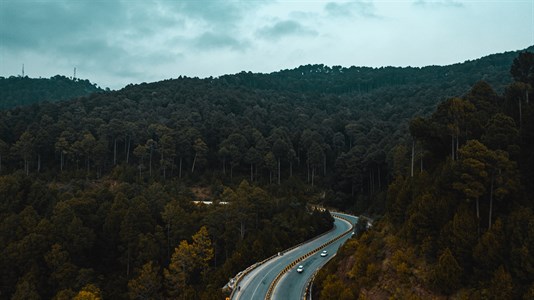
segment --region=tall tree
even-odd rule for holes
[[[142,300],[157,299],[161,299],[161,286],[162,288],[161,279],[159,273],[159,267],[151,261],[142,266],[142,268],[138,270],[138,274],[136,278],[131,279],[128,283],[128,292],[130,299]]]
[[[312,188],[314,185],[314,180],[316,172],[316,169],[321,167],[323,160],[324,153],[322,148],[319,143],[318,143],[314,141],[311,145],[309,149],[307,154],[308,160],[308,162],[311,167],[311,180]]]
[[[9,148],[8,144],[1,139],[0,140],[0,174],[2,174],[2,158],[7,156],[8,152],[9,152]]]
[[[30,165],[30,161],[34,153],[34,137],[29,131],[25,131],[20,137],[13,147],[13,149],[16,153],[24,162],[24,170],[27,176],[29,173]]]
[[[195,271],[199,271],[204,274],[207,268],[208,264],[213,258],[214,254],[207,228],[203,226],[192,238],[193,242],[190,244],[185,240],[181,241],[172,256],[171,261],[167,269],[164,270],[165,284],[169,297],[177,298],[181,296],[185,298],[188,287],[191,276]]]
[[[522,52],[515,58],[512,64],[510,71],[513,77],[516,81],[521,82],[528,84],[532,87],[534,87],[534,53],[528,52]]]
[[[261,154],[254,147],[250,147],[247,151],[246,155],[245,153],[244,161],[250,165],[250,181],[253,182],[254,180],[254,166],[259,164],[262,160]]]
[[[138,163],[139,177],[140,181],[142,178],[142,170],[145,168],[144,163],[144,159],[147,155],[148,153],[147,146],[143,144],[139,144],[134,150],[133,153],[138,159]]]
[[[287,157],[288,152],[290,147],[289,146],[284,140],[280,139],[276,139],[273,144],[272,149],[272,151],[276,158],[277,159],[278,171],[277,182],[279,186],[280,184],[280,175],[281,163],[281,159]]]
[[[166,133],[160,137],[158,145],[159,145],[159,151],[161,159],[160,164],[163,170],[163,179],[165,180],[167,176],[167,169],[173,166],[174,158],[176,154],[175,153],[176,146],[175,145],[175,141],[173,137],[170,133]]]
[[[191,172],[194,173],[195,168],[196,164],[203,166],[207,163],[207,161],[206,157],[208,152],[208,148],[206,144],[201,138],[197,138],[194,142],[192,148],[195,154],[194,157],[192,165]]]

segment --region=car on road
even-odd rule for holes
[[[298,274],[299,273],[302,273],[304,269],[305,268],[301,265],[299,265],[297,269]]]
[[[323,250],[320,255],[322,257],[326,257],[328,254],[326,250]]]

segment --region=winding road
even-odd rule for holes
[[[331,213],[335,217],[334,228],[329,232],[271,259],[264,263],[258,266],[242,278],[239,283],[239,288],[234,293],[232,299],[234,300],[265,299],[268,291],[269,287],[278,274],[294,261],[304,255],[348,231],[357,220],[357,217],[338,213]],[[350,233],[323,249],[328,251],[328,256],[322,258],[319,252],[308,257],[298,264],[304,266],[304,270],[301,274],[296,272],[296,266],[283,275],[273,291],[273,299],[301,299],[303,293],[306,287],[308,281],[316,270],[326,263],[337,250],[350,236]],[[340,218],[336,218],[340,215],[349,220],[352,224]]]

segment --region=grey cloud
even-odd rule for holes
[[[161,29],[170,27],[183,28],[184,24],[183,18],[175,14],[169,13],[156,1],[149,2],[131,1],[49,1],[51,2],[22,0],[16,1],[8,1],[2,0],[2,6],[0,10],[0,38],[2,42],[0,47],[16,50],[30,48],[34,51],[49,50],[67,43],[73,43],[83,37],[90,36],[104,41],[108,38],[116,38],[119,34],[126,33],[131,37],[138,39],[154,35]]]
[[[163,29],[184,27],[184,20],[179,15],[165,11],[165,1],[161,2],[155,1],[147,2],[123,0],[113,1],[70,1],[0,0],[0,50],[9,53],[31,53],[52,58],[56,65],[77,66],[81,69],[113,73],[115,70],[105,70],[111,66],[128,65],[122,68],[121,74],[143,75],[135,70],[137,64],[164,65],[168,59],[176,59],[179,55],[169,55],[174,49],[158,48],[150,47],[154,53],[138,53],[144,50],[135,46],[143,46],[152,38],[160,34]],[[122,41],[128,41],[123,46]]]
[[[418,0],[413,3],[414,6],[425,7],[438,7],[436,8],[443,7],[454,7],[459,8],[464,6],[463,4],[457,1],[453,0],[431,0],[433,1],[426,0]]]
[[[221,48],[229,48],[233,50],[244,50],[249,47],[249,43],[245,41],[240,41],[226,34],[218,34],[211,32],[206,32],[196,38],[193,42],[193,46],[199,49],[204,50],[204,49],[209,50]]]
[[[93,6],[88,1],[58,2],[22,1],[3,1],[0,13],[0,36],[3,42],[3,46],[18,49],[31,47],[50,48],[58,41],[63,41],[71,39],[81,34],[103,30],[103,27],[108,27],[116,26],[120,21],[118,17],[122,7],[119,2],[103,2]]]
[[[286,21],[281,21],[271,26],[265,26],[257,31],[256,34],[260,37],[273,40],[277,40],[286,36],[316,36],[318,33],[314,30],[306,27],[295,21],[291,20],[284,20]]]
[[[378,17],[375,12],[375,8],[372,2],[356,0],[357,1],[343,2],[344,3],[331,2],[327,3],[324,8],[329,15],[333,17],[349,17],[360,16],[373,18]]]
[[[181,1],[177,2],[177,11],[175,12],[182,14],[187,17],[205,20],[218,25],[233,25],[242,18],[241,10],[235,1],[220,0],[216,0],[214,1]]]
[[[264,5],[272,2],[272,0],[259,0],[255,1],[243,0],[191,0],[171,1],[159,0],[158,3],[164,9],[189,19],[204,21],[206,24],[210,25],[212,30],[219,29],[222,27],[227,28],[237,27],[248,11],[254,10]]]

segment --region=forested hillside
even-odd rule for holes
[[[340,94],[356,92],[361,93],[367,93],[390,87],[400,88],[407,87],[428,89],[432,87],[439,95],[453,95],[464,92],[477,81],[484,80],[493,86],[500,93],[511,80],[508,72],[512,61],[517,56],[517,52],[511,51],[506,53],[490,55],[476,60],[445,66],[429,66],[420,68],[414,67],[383,67],[379,68],[361,67],[351,67],[316,65],[307,65],[292,69],[266,74],[257,74],[245,71],[235,75],[225,75],[220,78],[225,84],[250,87],[257,89],[266,89],[283,91],[325,93]],[[525,50],[532,51],[534,46]]]
[[[392,186],[410,186],[423,175],[406,178],[406,159],[410,149],[402,146],[416,138],[415,159],[426,176],[439,169],[451,148],[457,165],[468,139],[485,137],[500,147],[500,126],[511,122],[527,126],[530,117],[529,106],[522,100],[525,84],[511,84],[510,66],[517,53],[504,53],[448,67],[370,69],[311,66],[269,74],[247,73],[204,79],[182,77],[148,84],[130,85],[119,91],[92,94],[58,102],[43,102],[0,112],[0,255],[1,297],[20,299],[56,298],[69,299],[76,295],[97,294],[110,299],[163,297],[194,299],[221,299],[220,289],[230,277],[250,264],[330,228],[333,220],[326,214],[307,210],[306,203],[314,202],[352,210],[392,214],[392,207],[406,214],[410,197],[391,200]],[[513,186],[515,190],[501,191],[499,179],[512,178],[514,159],[527,157],[532,148],[525,128],[517,132],[520,142],[510,142],[508,161],[491,144],[487,150],[504,162],[503,175],[495,173],[494,189],[485,189],[479,196],[480,203],[488,190],[495,190],[491,221],[501,218],[501,207],[508,203],[503,197],[521,191],[520,182]],[[498,96],[487,83],[477,83],[463,100],[447,100],[430,119],[419,119],[409,128],[408,121],[417,115],[428,116],[442,100],[467,93],[474,82],[473,74],[479,74],[503,91],[507,85],[505,96]],[[438,241],[429,241],[430,253],[441,253]],[[213,200],[214,206],[193,205],[192,200]],[[492,118],[499,109],[505,109],[508,119]],[[403,213],[395,222],[402,225],[409,216]],[[488,119],[494,122],[494,133],[487,130]],[[525,164],[523,176],[533,169]],[[480,215],[486,213],[484,204],[480,204]],[[466,192],[459,184],[455,193]],[[523,102],[521,114],[515,109]],[[451,204],[449,215],[457,212]],[[447,181],[460,177],[446,176]],[[472,116],[479,108],[483,113]]]
[[[55,101],[64,100],[87,95],[91,93],[104,91],[88,80],[76,79],[73,80],[63,76],[57,75],[50,78],[41,78],[17,77],[13,76],[6,78],[0,76],[0,109],[6,109],[18,106],[27,105],[44,101]]]
[[[410,123],[411,144],[399,144],[394,165],[394,179],[387,190],[387,208],[385,216],[372,229],[347,243],[334,262],[317,277],[316,292],[320,299],[423,299],[452,297],[456,299],[534,299],[534,203],[533,199],[534,141],[534,108],[530,102],[534,80],[534,54],[526,52],[516,58],[511,68],[515,82],[507,86],[503,94],[499,95],[486,82],[479,82],[466,94],[443,101],[431,116],[414,118]]]
[[[212,79],[182,78],[148,84],[130,85],[120,91],[90,95],[66,102],[50,103],[3,112],[0,116],[0,133],[3,174],[24,168],[26,173],[48,171],[54,174],[61,170],[82,172],[82,164],[89,178],[98,178],[122,163],[135,169],[148,178],[170,178],[187,176],[208,170],[229,173],[222,178],[233,177],[234,170],[242,176],[252,171],[249,181],[275,182],[282,181],[294,173],[312,185],[318,182],[336,192],[327,199],[331,204],[341,207],[354,206],[354,195],[359,197],[358,205],[367,206],[367,202],[383,188],[389,179],[394,146],[408,136],[407,122],[415,115],[426,115],[435,109],[438,102],[451,96],[465,93],[474,82],[471,73],[481,73],[499,87],[511,82],[508,70],[514,53],[504,53],[452,66],[415,69],[328,68],[323,66],[306,66],[298,69],[265,75],[248,73]],[[344,87],[361,85],[356,77],[360,70],[365,70],[367,80],[376,80],[376,87],[356,90],[344,88],[347,92],[316,91],[317,87],[345,82]],[[243,78],[249,75],[265,79],[261,88]],[[395,78],[402,78],[408,83],[388,84]],[[451,77],[449,81],[437,79]],[[383,208],[383,201],[376,205]]]

